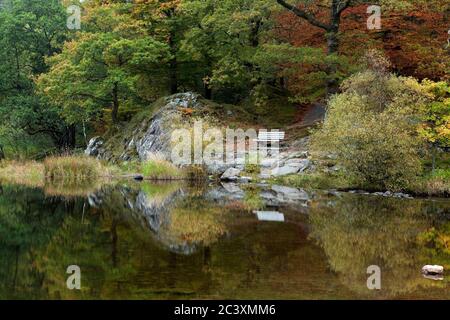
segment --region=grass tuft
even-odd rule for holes
[[[163,159],[159,159],[155,157],[142,164],[142,173],[146,179],[155,180],[180,180],[185,178],[185,175],[182,170],[177,167],[171,163]]]
[[[45,159],[44,162],[44,176],[49,180],[54,181],[77,182],[90,181],[98,179],[102,174],[102,166],[98,160],[84,156],[68,156],[56,157],[52,156]]]
[[[14,184],[18,184],[27,186],[32,187],[41,187],[44,185],[43,164],[33,161],[28,162],[14,161],[0,161],[0,181],[5,183]]]

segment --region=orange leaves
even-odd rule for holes
[[[345,10],[340,28],[340,54],[356,58],[364,54],[367,48],[376,48],[384,50],[392,62],[394,71],[404,75],[416,77],[420,79],[427,78],[437,80],[446,78],[450,69],[450,60],[446,51],[448,24],[443,13],[432,12],[426,8],[418,8],[408,13],[382,11],[382,30],[367,31],[366,23],[368,16],[366,12],[367,5],[359,5]],[[296,46],[309,46],[325,48],[326,44],[325,32],[288,12],[282,12],[276,17],[277,23],[276,32],[278,36]],[[326,19],[327,10],[319,10],[316,16],[321,20]]]

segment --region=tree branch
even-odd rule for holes
[[[342,7],[338,8],[338,13],[339,15],[350,6],[351,2],[351,0],[348,0],[344,1],[344,3]]]
[[[283,0],[277,0],[277,3],[292,12],[299,17],[304,19],[314,26],[321,28],[327,31],[331,30],[331,26],[322,22],[318,20],[311,14],[288,3]]]

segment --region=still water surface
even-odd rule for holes
[[[421,267],[426,264],[440,264],[450,268],[450,201],[445,199],[404,200],[338,193],[293,191],[289,189],[267,187],[243,189],[233,185],[193,187],[178,184],[118,183],[92,191],[66,187],[30,188],[6,185],[0,187],[0,299],[335,299],[450,299],[450,274],[442,280],[425,279],[421,274]],[[66,286],[68,265],[78,265],[81,269],[81,290],[69,290]],[[381,290],[368,290],[366,283],[370,264],[381,267]],[[284,221],[261,221],[252,210],[256,209],[280,212]]]

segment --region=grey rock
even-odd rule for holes
[[[272,168],[276,166],[278,164],[279,160],[280,159],[267,158],[265,158],[261,160],[259,164],[261,168]]]
[[[221,175],[227,170],[231,168],[236,168],[242,170],[244,169],[244,165],[227,164],[222,161],[218,160],[216,161],[210,162],[205,164],[206,169],[209,174],[216,175]]]
[[[307,151],[299,151],[289,154],[286,158],[287,160],[297,158],[301,159],[305,159],[308,158],[309,154],[309,152]]]
[[[180,119],[182,114],[180,109],[187,108],[198,109],[204,107],[199,101],[200,95],[190,92],[173,95],[163,99],[163,106],[152,115],[149,119],[144,121],[135,128],[131,136],[126,138],[123,142],[122,146],[107,147],[103,140],[99,137],[92,138],[85,152],[85,154],[107,160],[120,160],[125,161],[137,159],[141,161],[147,160],[153,156],[164,159],[170,160],[172,151],[171,144],[172,133],[177,128],[175,118]],[[119,149],[122,147],[120,154],[113,154],[113,149]]]
[[[86,149],[85,152],[86,155],[94,157],[98,157],[102,155],[103,151],[102,146],[103,148],[104,142],[102,138],[97,136],[98,137],[94,137],[91,139],[90,140]]]
[[[241,172],[241,170],[236,168],[230,168],[226,170],[221,177],[221,180],[226,181],[237,181]]]
[[[303,172],[309,167],[311,163],[309,159],[293,159],[291,160],[287,160],[290,161],[284,164],[286,165],[276,168],[272,169],[270,173],[271,175],[276,177],[285,175],[294,174],[301,172]]]

